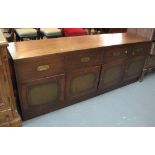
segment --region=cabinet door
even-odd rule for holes
[[[82,97],[87,97],[85,96],[89,95],[97,90],[97,86],[99,78],[99,75],[100,67],[98,66],[94,67],[92,67],[86,68],[78,69],[74,71],[69,72],[67,75],[67,100],[71,100],[76,99]]]
[[[20,93],[21,91],[20,98],[20,103],[22,111],[23,120],[31,118],[38,115],[49,112],[58,108],[62,107],[64,102],[64,89],[65,79],[63,73],[62,75],[54,76],[42,79],[37,80],[22,84],[20,89],[19,92]]]
[[[125,64],[124,60],[120,60],[113,62],[109,64],[103,65],[102,67],[100,79],[99,86],[98,88],[101,90],[106,90],[114,87],[119,86],[119,85],[121,82],[123,78],[125,66]]]
[[[126,66],[124,80],[125,81],[131,80],[139,77],[141,73],[145,62],[145,58],[146,58],[145,56],[141,56],[139,57],[133,58],[129,60]]]

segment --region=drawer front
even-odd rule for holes
[[[131,47],[130,57],[143,56],[144,56],[150,53],[151,48],[151,44],[149,43],[141,43],[137,44],[133,44]]]
[[[75,71],[71,71],[67,74],[66,91],[67,95],[66,99],[69,100],[74,100],[82,98],[93,93],[97,91],[97,87],[99,79],[100,67],[100,66],[91,67],[83,68],[82,68],[74,70]]]
[[[118,46],[120,47],[116,46],[114,47],[110,47],[104,50],[103,61],[104,63],[108,63],[110,61],[116,60],[121,58],[122,60],[122,58],[126,59],[128,57],[128,53],[130,52],[129,48],[126,46]]]
[[[34,58],[29,59],[15,62],[15,68],[17,79],[20,82],[24,82],[29,81],[46,77],[56,74],[60,74],[64,72],[64,66],[65,68],[64,61],[64,56],[54,55],[56,56],[48,56],[44,57]]]
[[[141,74],[143,69],[146,58],[145,56],[138,56],[140,57],[136,57],[129,60],[126,65],[124,77],[124,82],[128,81],[129,80],[134,80],[136,78],[140,77]]]
[[[12,117],[11,110],[3,110],[5,111],[0,111],[0,126],[4,126],[2,125],[5,124],[9,121],[10,121]]]
[[[100,48],[98,49],[96,49],[84,50],[80,52],[77,52],[76,54],[76,52],[68,54],[66,57],[66,59],[67,69],[71,69],[83,67],[94,66],[100,65],[101,63],[101,57],[102,51],[101,53],[102,49]]]
[[[58,75],[50,77],[37,80],[21,84],[19,89],[20,103],[22,114],[24,120],[29,119],[36,116],[49,112],[64,106],[64,98],[65,80],[65,75],[63,74],[59,75]]]

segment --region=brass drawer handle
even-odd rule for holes
[[[116,56],[120,56],[121,52],[113,52],[113,56],[115,57]]]
[[[89,62],[90,61],[90,57],[83,57],[82,59],[81,57],[81,62]]]
[[[126,50],[125,53],[126,54],[129,52]]]
[[[41,65],[43,66],[38,66],[37,69],[37,71],[40,71],[38,72],[47,70],[51,67],[49,65]]]

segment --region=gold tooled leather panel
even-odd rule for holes
[[[54,101],[58,98],[59,94],[59,89],[60,89],[58,84],[57,82],[54,82],[50,83],[46,83],[38,85],[35,86],[30,89],[29,92],[28,99],[30,104],[33,105],[40,105],[50,103]]]
[[[106,71],[104,75],[104,83],[109,83],[114,81],[118,79],[119,78],[120,78],[122,70],[123,69],[119,66],[117,66],[112,68],[111,68]]]
[[[142,70],[142,66],[143,68],[144,61],[135,61],[130,64],[126,73],[127,73],[127,76],[131,76],[135,74],[140,73]]]
[[[88,89],[91,89],[93,87],[95,79],[95,74],[91,73],[90,73],[76,77],[73,79],[72,78],[71,85],[71,89],[70,87],[71,93],[78,93],[84,91]]]

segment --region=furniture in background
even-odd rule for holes
[[[86,28],[88,29],[88,33],[89,35],[94,34],[99,34],[112,33],[124,33],[128,30],[125,28]]]
[[[11,28],[6,28],[2,30],[4,36],[8,42],[13,42],[14,40],[14,36],[13,29]]]
[[[8,62],[7,49],[8,44],[4,37],[2,32],[0,30],[0,126],[21,126],[21,121],[20,116],[19,116],[16,108],[15,97],[13,91],[12,82],[10,76],[9,66]]]
[[[63,33],[65,37],[77,36],[86,35],[87,35],[87,31],[85,29],[79,28],[63,28],[62,31],[63,29]]]
[[[38,29],[32,28],[18,28],[13,30],[16,36],[16,41],[24,41],[22,40],[27,39],[36,40],[38,37]]]
[[[61,37],[62,35],[61,29],[57,28],[40,28],[40,34],[42,39],[45,35],[46,38],[52,38]]]
[[[127,28],[107,28],[107,32],[105,33],[123,33],[127,32]]]
[[[113,89],[118,88],[138,80],[140,76],[147,56],[150,51],[151,46],[151,42],[147,39],[126,33],[110,34],[89,35],[74,37],[63,37],[59,39],[49,39],[32,41],[11,43],[9,45],[8,50],[14,62],[12,65],[14,65],[19,97],[23,121],[45,113],[58,109],[103,93]]]
[[[143,68],[141,76],[139,80],[142,81],[143,81],[144,75],[149,72],[153,71],[155,68],[155,29],[153,28],[129,28],[127,31],[128,34],[132,34],[143,37],[151,41],[152,41],[152,46],[150,50],[149,55],[148,55]]]

